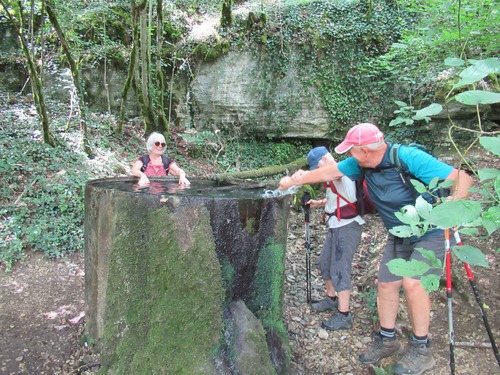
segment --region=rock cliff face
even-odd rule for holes
[[[232,52],[214,62],[200,64],[188,89],[191,94],[190,108],[192,116],[180,114],[184,118],[190,120],[191,126],[198,130],[230,129],[234,127],[240,127],[242,132],[256,133],[287,138],[326,138],[328,130],[328,114],[323,108],[319,99],[312,88],[306,88],[300,83],[298,70],[294,68],[288,70],[284,77],[278,77],[272,82],[262,78],[262,70],[257,59],[250,53]]]

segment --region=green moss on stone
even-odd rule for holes
[[[184,223],[177,225],[178,216],[167,208],[148,209],[132,202],[122,202],[117,227],[117,235],[112,245],[104,320],[104,330],[102,364],[102,373],[135,374],[167,374],[175,373],[204,374],[212,372],[212,354],[216,351],[222,329],[221,308],[224,298],[220,266],[216,255],[209,214],[204,208],[189,214],[188,232]],[[185,238],[187,231],[190,238]]]

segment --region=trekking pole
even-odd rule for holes
[[[484,324],[486,330],[496,359],[499,366],[500,366],[500,357],[499,352],[488,321],[480,296],[479,291],[476,284],[475,279],[469,264],[467,262],[463,262],[464,266],[471,286],[477,303],[479,306],[480,311]],[[458,246],[462,246],[462,242],[459,234],[457,230],[454,230],[454,234],[455,240]]]
[[[448,322],[449,326],[450,356],[450,366],[451,374],[454,375],[455,373],[454,343],[453,317],[452,296],[452,289],[451,266],[451,253],[450,236],[450,232],[449,228],[444,230],[445,240],[445,251],[446,249],[445,258],[446,286],[446,292],[448,304]]]
[[[311,198],[309,191],[304,191],[302,198],[301,204],[305,214],[305,241],[306,263],[306,287],[307,285],[306,293],[306,297],[307,303],[311,303],[311,272],[310,249],[311,244],[310,235],[310,229],[309,225],[310,219],[310,204],[306,203],[309,202]]]

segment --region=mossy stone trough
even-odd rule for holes
[[[291,358],[282,308],[287,224],[289,205],[288,196],[265,196],[263,188],[253,189],[244,186],[222,187],[209,180],[192,180],[190,188],[180,188],[175,181],[168,178],[155,178],[147,188],[139,188],[134,178],[115,178],[88,181],[85,193],[85,270],[86,334],[95,339],[101,352],[101,374],[249,374],[286,374]]]

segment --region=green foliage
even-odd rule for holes
[[[263,141],[262,139],[251,137],[240,139],[237,133],[227,134],[216,133],[209,131],[204,131],[193,134],[185,134],[181,137],[190,144],[188,150],[190,156],[194,158],[204,158],[211,161],[221,170],[225,172],[229,172],[251,170],[274,165],[281,165],[300,158],[307,154],[311,147],[311,143],[303,141],[269,140]]]
[[[413,125],[415,121],[423,120],[427,123],[431,121],[431,116],[439,114],[443,108],[441,104],[434,103],[426,107],[419,110],[415,110],[413,106],[408,106],[405,102],[399,101],[395,101],[395,104],[401,107],[393,112],[398,116],[388,124],[392,126],[403,124],[407,126]]]
[[[32,138],[32,134],[26,130],[15,133],[3,130],[0,143],[0,149],[4,159],[0,177],[3,181],[0,191],[2,226],[3,235],[0,239],[0,260],[9,268],[13,262],[21,257],[26,249],[42,251],[49,257],[58,257],[81,249],[83,236],[83,190],[89,174],[77,169],[67,169],[68,165],[82,164],[81,156],[64,147],[54,148]]]
[[[367,4],[358,2],[340,2],[296,1],[285,3],[282,7],[276,6],[265,10],[269,20],[265,28],[255,30],[248,36],[253,43],[260,46],[256,54],[261,63],[259,68],[262,75],[255,89],[262,98],[262,107],[272,103],[279,106],[278,114],[284,118],[270,118],[269,122],[278,126],[285,126],[293,118],[298,104],[298,98],[303,95],[315,95],[319,97],[330,118],[330,129],[333,134],[345,125],[379,116],[381,111],[389,105],[386,99],[389,88],[380,73],[385,74],[383,69],[375,70],[375,65],[368,66],[372,59],[385,52],[392,42],[396,41],[402,28],[407,27],[410,21],[403,9],[396,8],[392,2],[380,2],[373,14],[370,22],[366,21]],[[303,88],[292,94],[282,106],[278,103],[274,103],[277,82],[285,77],[289,79],[297,79]]]
[[[498,54],[498,32],[495,27],[500,21],[500,14],[497,10],[497,0],[463,0],[456,2],[429,0],[419,1],[408,0],[399,3],[406,8],[418,24],[414,27],[408,28],[404,31],[401,39],[392,45],[388,52],[377,59],[378,67],[390,77],[391,81],[400,82],[394,97],[405,97],[407,102],[416,107],[423,106],[425,102],[436,100],[443,101],[444,97],[439,97],[441,91],[447,91],[449,72],[443,70],[440,62],[447,58],[451,64],[456,57],[464,60],[483,59]]]
[[[417,198],[415,205],[403,207],[401,211],[395,214],[404,225],[393,228],[389,232],[400,237],[421,236],[433,228],[447,229],[452,228],[466,235],[477,235],[482,232],[490,235],[500,227],[500,172],[497,168],[475,169],[467,160],[466,153],[472,146],[468,147],[465,152],[461,152],[452,136],[452,130],[458,132],[462,131],[471,132],[472,129],[463,129],[451,123],[449,132],[450,140],[463,161],[478,178],[481,186],[470,190],[480,195],[481,199],[469,200],[438,201],[434,206],[421,197]],[[454,58],[445,60],[448,65],[464,68],[456,74],[459,80],[449,93],[450,98],[448,102],[455,100],[463,104],[476,106],[478,119],[478,130],[472,130],[476,135],[474,143],[478,141],[483,148],[492,153],[498,158],[500,154],[500,136],[490,136],[482,129],[480,108],[482,104],[493,104],[500,103],[500,94],[494,92],[475,90],[477,83],[490,76],[495,81],[497,76],[500,72],[500,59],[492,58],[470,62],[469,67],[460,59]],[[470,246],[453,246],[452,251],[462,262],[485,267],[489,266],[484,254],[480,249]],[[392,273],[408,277],[424,274],[427,270],[422,262],[411,261],[393,260],[388,265]],[[426,276],[422,283],[428,291],[436,290],[439,284],[436,277]],[[428,188],[412,180],[418,192],[422,193],[426,190],[431,192],[438,182],[433,181]],[[427,257],[431,267],[440,268],[442,265]],[[459,94],[452,96],[456,89],[462,90]]]

